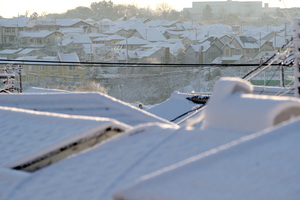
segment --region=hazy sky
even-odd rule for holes
[[[66,11],[66,10],[75,8],[79,6],[84,6],[89,7],[92,2],[99,2],[103,0],[0,0],[0,16],[8,18],[20,15],[24,15],[27,10],[31,13],[36,12],[39,14],[43,12],[50,13],[61,13]],[[209,0],[153,0],[149,1],[145,0],[111,0],[115,4],[134,4],[140,7],[145,7],[149,6],[154,9],[156,5],[162,2],[168,3],[170,5],[175,9],[180,10],[187,7],[192,7],[192,2],[203,1],[211,1]],[[272,7],[300,7],[300,0],[260,0],[264,3],[268,3]],[[256,1],[254,0],[235,0],[238,1]],[[225,0],[218,0],[221,1],[227,1]]]

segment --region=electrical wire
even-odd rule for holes
[[[83,67],[106,67],[104,66],[115,67],[123,66],[130,67],[141,67],[145,66],[150,67],[208,67],[206,66],[215,67],[233,67],[254,66],[263,66],[267,64],[258,65],[260,64],[233,64],[235,63],[229,64],[190,64],[168,63],[136,63],[120,62],[122,63],[114,62],[79,62],[63,61],[59,61],[37,60],[22,60],[4,59],[0,59],[0,64],[10,64],[31,65],[38,65],[47,64],[52,66],[53,65],[57,64],[61,66],[72,66],[77,65]],[[278,64],[273,64],[276,65]]]

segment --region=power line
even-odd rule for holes
[[[12,64],[33,65],[42,65],[42,64],[46,65],[73,66],[80,66],[84,65],[86,67],[105,67],[103,66],[116,67],[122,66],[131,67],[145,67],[143,66],[152,67],[233,67],[260,66],[264,66],[268,64],[233,64],[235,63],[229,64],[189,64],[167,63],[132,63],[122,62],[120,63],[116,62],[110,63],[112,62],[82,62],[60,61],[38,60],[22,60],[4,59],[0,59],[0,64]],[[280,64],[278,64],[271,64],[276,66]]]

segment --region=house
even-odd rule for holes
[[[199,44],[193,44],[189,45],[187,49],[185,51],[185,57],[184,59],[186,64],[211,64],[213,60],[222,55],[222,43],[219,39],[215,38],[217,39],[211,38],[213,39],[208,39]]]
[[[78,57],[76,53],[58,53],[57,56],[28,56],[20,57],[14,62],[18,64],[17,60],[26,60],[33,62],[27,62],[25,66],[21,64],[24,69],[25,73],[22,77],[25,83],[30,83],[36,85],[40,84],[44,85],[51,81],[56,81],[57,83],[65,81],[74,83],[86,80],[86,71],[83,67],[77,66],[79,61]],[[60,62],[69,62],[74,63],[67,66],[60,65]],[[51,61],[55,63],[46,63]]]
[[[91,25],[88,23],[80,19],[42,19],[32,20],[28,21],[28,25],[32,26],[32,31],[39,31],[43,30],[54,31],[59,30],[61,27],[62,29],[69,28],[81,28],[85,30],[85,33],[90,33]]]
[[[80,60],[85,60],[84,44],[85,45],[92,45],[92,42],[88,35],[83,34],[81,35],[73,35],[69,37],[63,39],[58,45],[61,50],[65,52],[73,52],[77,54]]]
[[[170,53],[170,49],[167,47],[156,47],[142,51],[137,51],[138,57],[140,62],[145,63],[171,63],[171,60],[174,60],[174,56]]]
[[[23,50],[20,48],[16,49],[6,49],[0,50],[0,57],[2,57],[8,59],[15,59],[19,56],[17,54]]]
[[[146,45],[150,43],[150,42],[147,41],[143,39],[138,38],[133,36],[134,37],[127,38],[121,41],[116,43],[116,45],[121,46],[124,48],[128,49],[129,50],[135,50],[140,47],[144,45]]]
[[[169,63],[182,63],[183,57],[183,55],[182,55],[185,49],[184,45],[179,41],[171,42],[173,41],[169,40],[165,42],[155,42],[145,45],[141,47],[140,48],[141,51],[145,51],[149,49],[161,47],[159,48],[168,48],[170,52],[170,59]]]
[[[39,31],[35,32],[31,31],[23,31],[19,32],[19,36],[20,44],[22,47],[32,47],[36,46],[42,48],[40,47],[56,46],[58,41],[58,38],[60,38],[63,36],[62,33],[61,33],[57,31],[53,31],[43,30],[44,31]]]
[[[27,24],[28,20],[27,18],[19,17],[18,18],[6,19],[0,19],[0,44],[4,47],[18,47],[18,36],[20,31],[28,31],[29,28]]]
[[[245,59],[251,60],[259,51],[260,47],[259,41],[253,38],[254,37],[240,36],[237,36],[232,38],[234,39],[230,42],[231,46],[232,44],[236,50],[237,50],[236,55],[240,55],[241,53],[243,55]]]

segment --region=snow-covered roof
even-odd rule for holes
[[[133,36],[133,37],[128,38],[126,42],[126,39],[123,40],[115,44],[120,45],[127,45],[125,44],[132,45],[144,45],[149,44],[149,42],[145,40],[141,39],[137,37]]]
[[[65,35],[70,34],[76,34],[74,33],[79,34],[83,34],[84,32],[85,31],[81,28],[73,28],[67,27],[69,28],[60,28],[60,32]]]
[[[6,195],[10,193],[23,179],[27,178],[30,174],[26,172],[23,172],[10,169],[2,167],[0,167],[0,199],[2,200],[6,199]]]
[[[139,51],[137,52],[140,58],[145,58],[149,57],[155,53],[161,50],[163,48],[161,47],[153,47],[153,48],[145,50],[146,51]]]
[[[234,37],[235,40],[236,38],[236,40],[243,48],[248,49],[252,49],[259,48],[259,44],[258,40],[254,39],[256,38],[243,36],[237,36],[239,37]]]
[[[24,49],[22,51],[18,52],[18,55],[26,55],[34,51],[40,51],[40,49],[32,48],[28,48]]]
[[[213,129],[233,131],[251,133],[268,128],[294,117],[300,116],[300,102],[298,99],[289,97],[281,98],[253,95],[253,86],[249,82],[243,81],[237,78],[225,79],[224,78],[216,83],[213,94],[208,102],[207,108],[204,110],[203,117],[202,129],[207,129],[205,128]],[[231,117],[227,117],[229,113]],[[252,106],[245,106],[250,104]]]
[[[250,195],[256,195],[257,199],[263,199],[264,195],[269,195],[267,199],[276,199],[274,193],[278,196],[282,194],[296,200],[299,182],[299,136],[298,131],[300,127],[299,120],[292,117],[299,116],[300,101],[294,98],[278,98],[251,94],[252,86],[246,81],[232,78],[219,81],[203,112],[198,116],[191,118],[186,127],[179,127],[169,123],[159,123],[141,124],[114,138],[90,150],[51,165],[24,178],[20,177],[18,186],[6,195],[6,199],[16,200],[21,199],[81,199],[112,199],[112,195],[117,194],[115,199],[131,199],[132,195],[138,195],[139,199],[159,199],[165,197],[169,199],[197,199],[214,195],[220,199],[229,195],[229,199],[253,199]],[[50,99],[53,106],[63,107],[68,103],[67,99],[57,101],[46,95],[45,99]],[[41,106],[36,95],[33,100],[27,101],[30,106]],[[199,123],[199,119],[203,121],[201,127],[192,129],[195,122]],[[116,102],[110,100],[110,104],[102,102],[104,107],[109,108]],[[24,96],[22,101],[11,103],[11,106],[20,104],[25,100]],[[10,117],[0,119],[7,120],[9,125],[13,123]],[[10,130],[16,129],[21,130],[22,126],[12,126]],[[85,106],[85,101],[83,97],[79,99]],[[85,98],[91,100],[91,96],[85,94]],[[44,118],[36,117],[35,122]],[[21,123],[26,124],[26,116]],[[29,122],[33,123],[33,119],[29,116]],[[230,185],[228,191],[224,185]],[[4,101],[0,95],[0,103]],[[249,126],[254,126],[250,131]],[[10,112],[13,108],[7,108]],[[133,185],[139,181],[139,185]],[[75,94],[74,99],[78,99]]]
[[[129,126],[112,119],[96,117],[74,116],[52,113],[46,113],[28,110],[4,107],[0,107],[0,111],[1,115],[6,117],[1,118],[1,123],[0,132],[1,138],[0,145],[2,149],[2,152],[0,156],[0,166],[5,167],[14,167],[24,162],[40,156],[46,153],[62,147],[84,138],[90,137],[94,135],[99,134],[109,128],[118,128],[124,131],[124,130],[129,129]]]
[[[91,44],[92,42],[90,38],[89,39],[88,35],[74,35],[70,38],[74,41],[72,41],[73,43],[82,44]]]
[[[40,30],[42,31],[20,31],[19,33],[21,38],[22,37],[38,38],[44,38],[56,32],[57,31]]]
[[[15,54],[23,50],[21,49],[3,49],[5,50],[0,50],[0,54]]]
[[[59,92],[65,93],[69,93],[68,91],[55,89],[48,89],[36,87],[31,87],[23,91],[23,93],[61,93]]]
[[[56,24],[63,27],[69,27],[74,25],[80,22],[87,23],[80,19],[48,19],[51,21],[55,22],[55,24]]]
[[[61,93],[37,94],[33,94],[26,93],[22,94],[16,94],[0,95],[0,106],[16,107],[21,108],[33,110],[76,115],[103,117],[111,118],[130,125],[136,125],[146,123],[155,122],[159,122],[173,124],[168,121],[151,114],[107,95],[102,94],[98,93]]]
[[[19,18],[4,19],[0,19],[0,26],[5,27],[16,27],[14,28],[18,27],[20,28],[22,27],[26,27],[28,26],[27,23],[29,19],[24,17],[17,17]]]
[[[230,57],[223,56],[222,59],[222,61],[237,61],[242,60],[240,59],[244,56],[242,55],[233,55]]]
[[[148,41],[153,42],[161,41],[165,41],[166,39],[163,35],[159,30],[155,28],[150,28],[144,27],[142,28],[138,28],[136,29],[143,38]]]
[[[78,59],[77,53],[66,53],[58,52],[57,56],[58,56],[59,61],[64,62],[80,62],[79,57]]]
[[[178,122],[192,114],[194,113],[192,112],[187,114],[180,118],[176,119],[178,117],[185,113],[194,109],[200,106],[199,104],[196,104],[191,101],[185,98],[194,96],[196,95],[189,94],[185,94],[177,92],[173,92],[170,97],[170,98],[165,101],[162,103],[154,106],[148,109],[147,111],[170,121],[170,120],[174,120],[175,123]]]
[[[201,198],[214,200],[227,199],[242,199],[246,200],[261,199],[284,199],[295,200],[299,198],[300,170],[299,171],[300,156],[299,158],[300,148],[299,144],[300,136],[299,132],[300,126],[300,120],[293,122],[274,129],[270,129],[240,138],[231,142],[189,158],[181,162],[146,175],[137,180],[135,185],[115,193],[114,199],[133,200],[141,199],[145,200],[182,199],[197,200]]]

